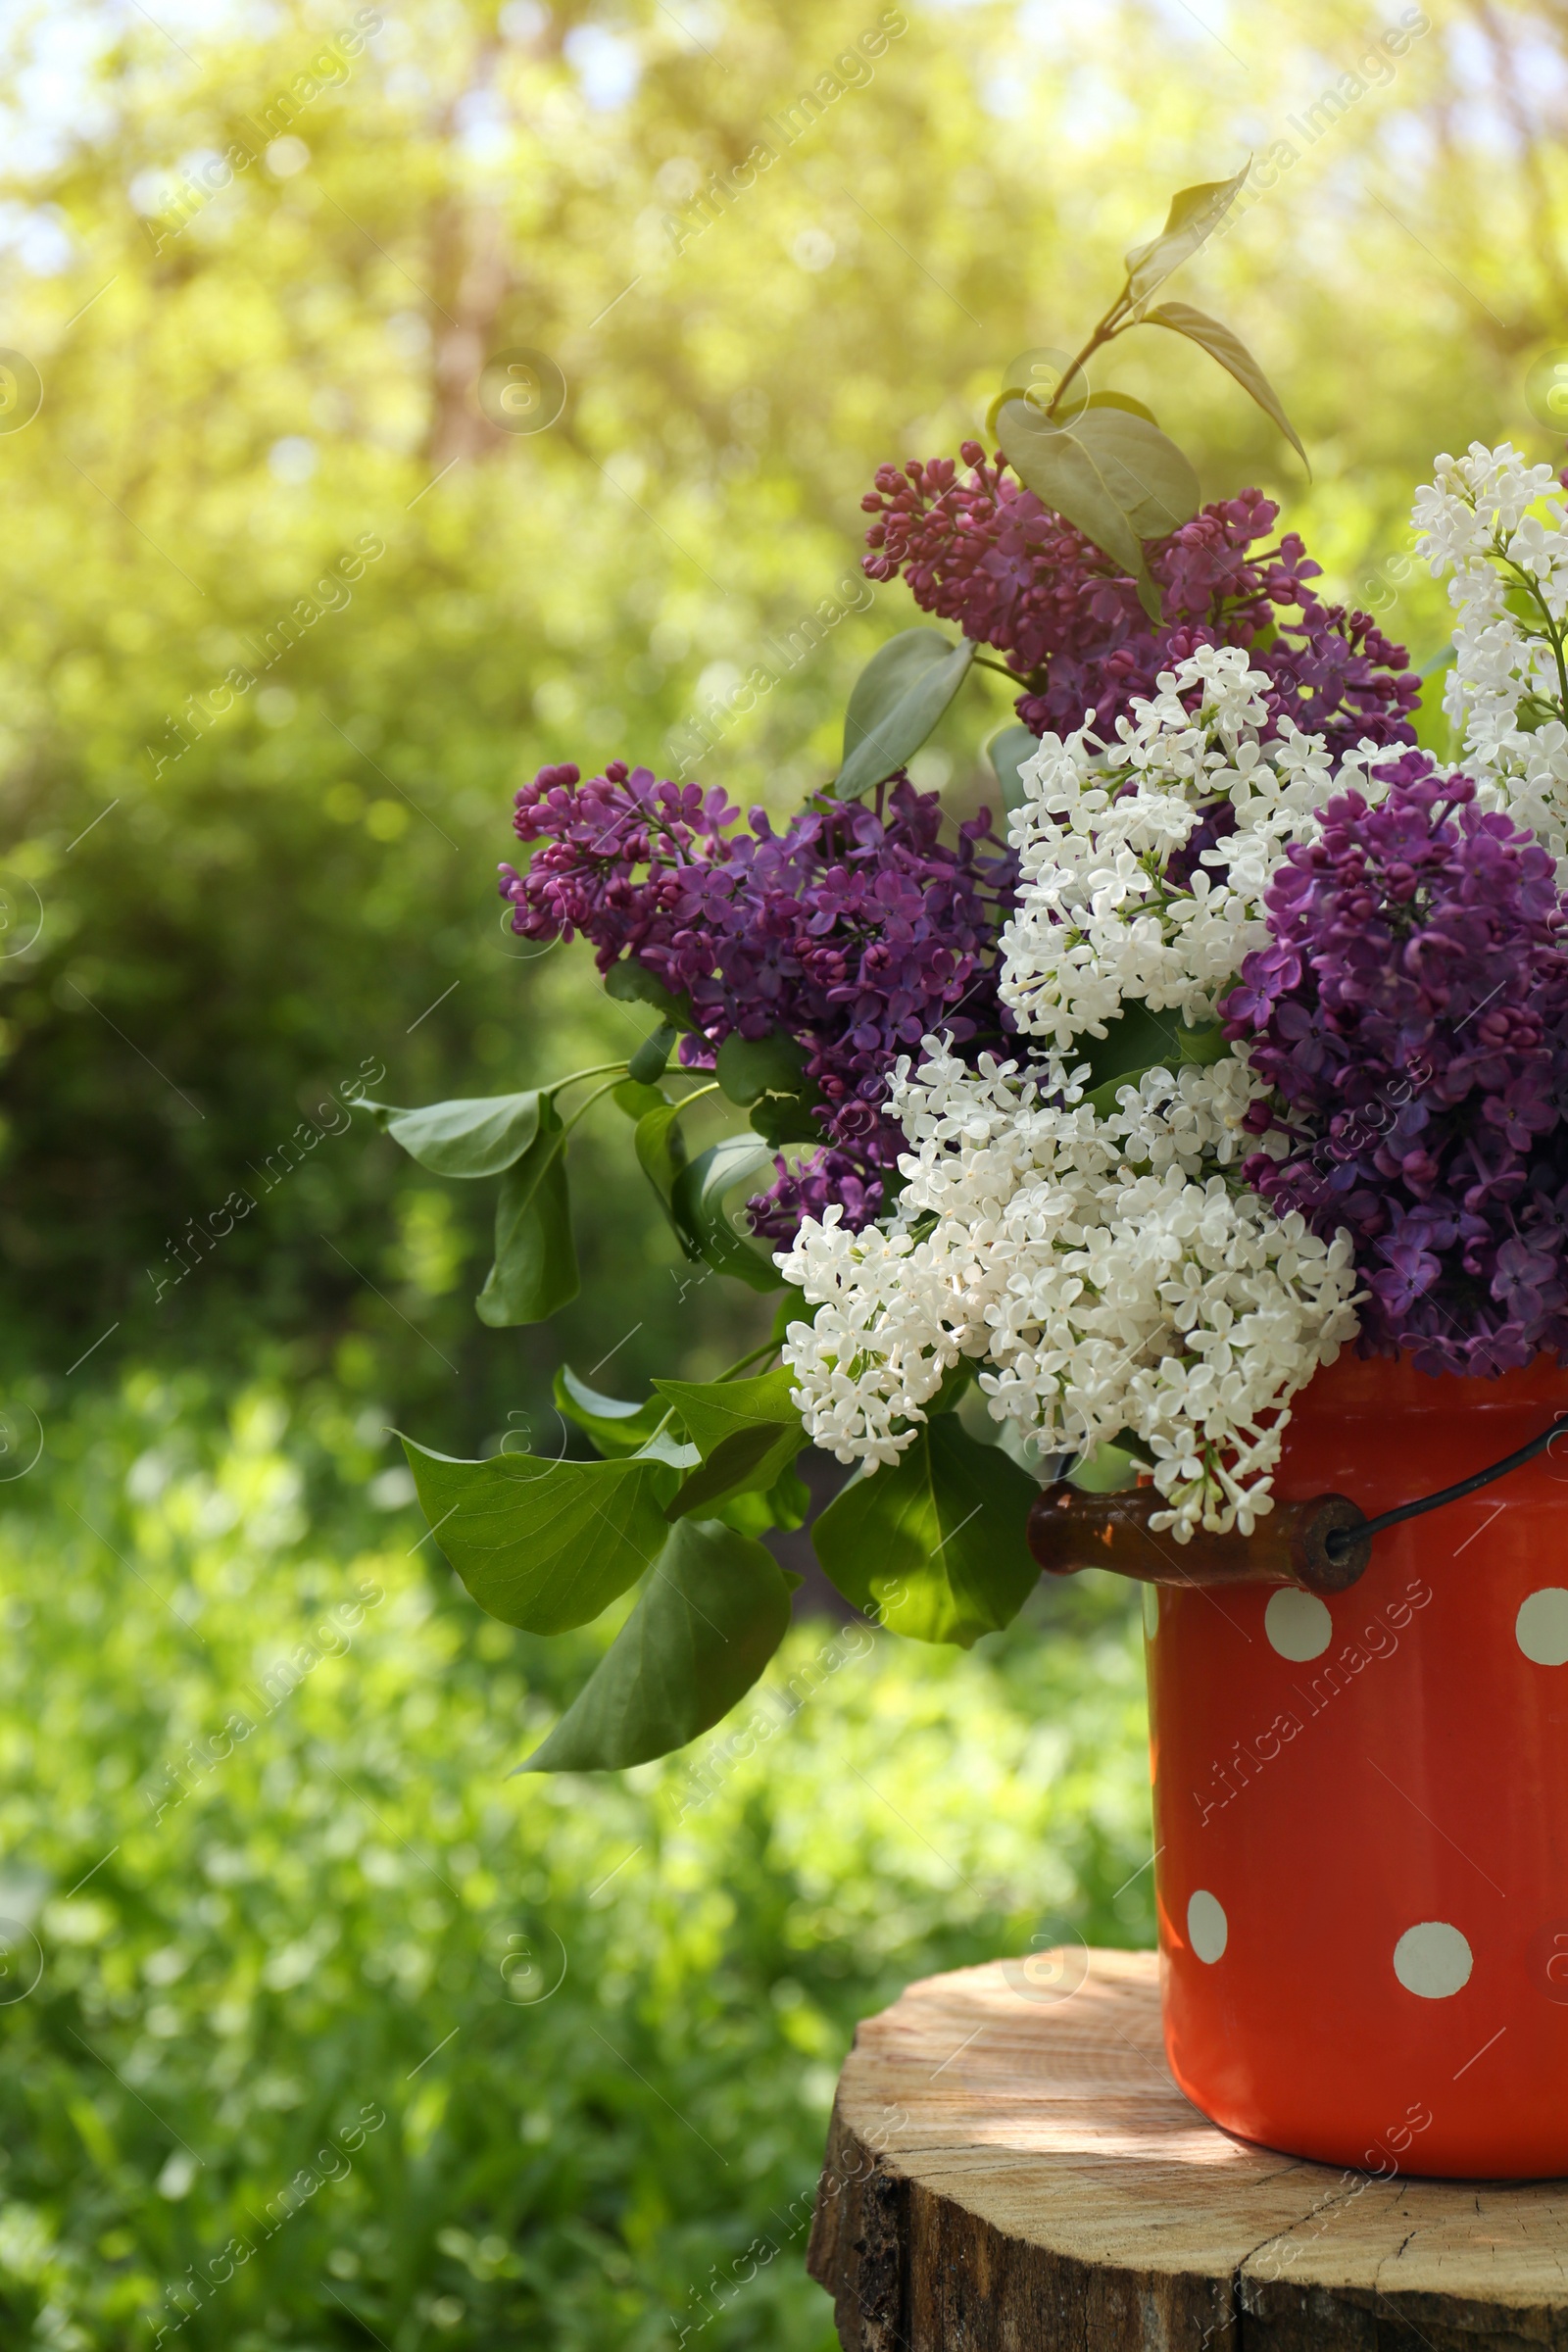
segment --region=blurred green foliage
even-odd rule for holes
[[[74,2352],[176,2341],[201,2352],[357,2344],[655,2352],[686,2325],[720,2351],[830,2352],[828,2304],[803,2275],[804,2237],[833,2085],[855,2023],[915,1976],[1072,1934],[1132,1945],[1152,1941],[1147,1761],[1137,1612],[1108,1578],[1050,1597],[1056,1614],[960,1655],[821,1625],[794,1633],[743,1716],[682,1755],[615,1779],[506,1779],[603,1647],[603,1632],[545,1643],[477,1617],[406,1509],[376,1509],[380,1427],[321,1389],[293,1399],[256,1384],[223,1414],[207,1383],[148,1375],[48,1423],[46,1459],[16,1486],[0,1534],[0,1912],[9,1919],[0,1986],[0,2335]]]
[[[799,626],[857,567],[860,494],[879,459],[955,450],[1020,350],[1074,341],[1177,186],[1261,158],[1241,217],[1183,281],[1255,348],[1313,449],[1315,484],[1236,386],[1157,330],[1117,345],[1116,383],[1156,404],[1213,494],[1253,479],[1282,495],[1332,573],[1427,657],[1444,643],[1442,605],[1401,561],[1410,489],[1438,447],[1511,431],[1547,446],[1522,402],[1527,358],[1565,323],[1561,255],[1563,36],[1556,11],[1437,1],[1401,59],[1357,75],[1365,28],[1350,8],[1283,0],[1266,24],[1135,0],[1065,11],[1024,0],[895,10],[799,3],[407,0],[377,30],[347,3],[116,12],[78,1],[10,12],[0,198],[0,338],[40,371],[42,410],[0,441],[0,788],[12,954],[1,959],[8,1138],[0,1194],[9,1349],[61,1371],[116,1321],[116,1353],[233,1351],[259,1327],[294,1348],[293,1364],[416,1398],[432,1435],[471,1443],[542,1396],[559,1353],[585,1368],[625,1338],[616,1376],[717,1365],[758,1311],[717,1282],[690,1298],[612,1109],[576,1146],[586,1289],[558,1331],[526,1340],[481,1333],[468,1304],[486,1264],[487,1189],[425,1181],[360,1129],[324,1140],[183,1283],[172,1252],[369,1056],[398,1102],[514,1087],[625,1045],[634,1016],[598,999],[580,949],[529,958],[489,894],[514,784],[546,758],[664,760],[670,736],[718,707],[705,778],[781,808],[831,766],[847,686],[872,647],[913,615],[897,586],[808,638]],[[517,345],[546,351],[565,373],[565,410],[545,431],[504,433],[476,404],[480,367]],[[1001,680],[968,687],[921,768],[972,799],[977,742],[1007,711]],[[802,656],[747,713],[723,703],[765,633]]]
[[[514,786],[547,759],[671,760],[706,726],[703,779],[782,811],[830,769],[856,670],[912,612],[899,588],[845,612],[874,465],[956,450],[1021,352],[1074,342],[1177,187],[1263,160],[1255,197],[1183,281],[1254,348],[1312,450],[1312,484],[1242,393],[1168,336],[1118,345],[1114,386],[1154,404],[1215,496],[1253,480],[1282,498],[1332,580],[1429,660],[1446,637],[1441,599],[1406,560],[1409,494],[1437,449],[1506,435],[1551,449],[1523,401],[1528,362],[1567,331],[1561,12],[1540,0],[1438,0],[1395,72],[1358,75],[1368,26],[1347,0],[918,4],[878,51],[879,0],[403,0],[373,36],[352,3],[23,0],[0,24],[0,1263],[10,1448],[42,1413],[44,1459],[0,1492],[0,1912],[28,1924],[8,1947],[0,2002],[0,2309],[7,2336],[72,2352],[181,2342],[651,2348],[704,2316],[713,2346],[828,2351],[827,2309],[799,2261],[832,2082],[854,2022],[912,1977],[1062,1932],[1148,1943],[1148,1821],[1138,1652],[1122,1599],[1087,1584],[963,1657],[800,1628],[765,1680],[821,1687],[750,1756],[710,1740],[615,1781],[507,1779],[600,1655],[614,1623],[546,1645],[486,1622],[454,1590],[388,1465],[387,1420],[467,1454],[541,1424],[558,1361],[630,1395],[655,1371],[708,1377],[759,1337],[767,1305],[684,1267],[609,1105],[572,1145],[584,1293],[548,1330],[492,1334],[475,1322],[492,1188],[432,1179],[340,1110],[344,1082],[383,1062],[391,1102],[514,1089],[620,1052],[645,1019],[601,999],[580,947],[527,954],[491,894]],[[548,430],[510,435],[476,404],[480,368],[515,346],[549,354],[568,391]],[[966,808],[1005,692],[990,677],[966,690],[916,769]],[[246,1186],[259,1203],[176,1283],[182,1245]],[[729,700],[766,635],[785,676],[745,712]],[[764,136],[780,151],[748,188],[732,176]],[[730,2300],[754,2238],[779,2249]]]

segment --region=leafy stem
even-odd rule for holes
[[[1568,665],[1564,653],[1565,631],[1563,625],[1555,620],[1536,575],[1502,553],[1501,560],[1520,587],[1538,608],[1542,615],[1544,636],[1551,646],[1558,675],[1560,700],[1559,715],[1568,721]]]
[[[587,1097],[564,1124],[566,1134],[570,1134],[596,1102],[612,1093],[619,1080],[612,1079]],[[624,1072],[624,1064],[618,1066]]]
[[[574,1072],[555,1082],[545,1091],[553,1096],[577,1083],[612,1073],[624,1076],[628,1067],[627,1061],[623,1059],[610,1064],[597,1065]]]
[[[761,1357],[777,1352],[781,1345],[778,1340],[770,1337],[760,1346],[742,1356],[715,1377],[718,1382],[729,1381]],[[650,1445],[668,1428],[677,1415],[677,1406],[670,1404],[646,1443]]]
[[[575,1073],[550,1090],[552,1094],[566,1086],[587,1078],[612,1072],[607,1084],[599,1087],[583,1101],[565,1123],[566,1133],[570,1133],[595,1104],[615,1090],[625,1077],[628,1066],[624,1061]],[[681,1113],[704,1097],[720,1091],[715,1080],[699,1087],[683,1098],[678,1106]],[[693,1075],[697,1074],[678,1071],[672,1075]]]
[[[1126,285],[1095,327],[1087,343],[1069,363],[1046,411],[1047,416],[1054,416],[1066,391],[1075,375],[1083,372],[1088,362],[1096,352],[1121,332],[1126,321],[1125,314],[1132,307]]]

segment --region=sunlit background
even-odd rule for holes
[[[0,900],[4,1452],[0,1457],[0,2328],[8,2345],[224,2347],[830,2347],[828,2303],[803,2276],[804,2227],[836,2071],[855,2021],[913,1976],[1062,1935],[1152,1941],[1141,1656],[1118,1596],[1085,1589],[963,1657],[855,1640],[808,1611],[762,1689],[818,1660],[807,1703],[623,1780],[507,1781],[607,1637],[547,1646],[478,1619],[424,1535],[389,1426],[469,1455],[543,1426],[558,1363],[638,1396],[651,1370],[714,1373],[768,1310],[718,1281],[692,1287],[612,1111],[573,1144],[582,1296],[545,1331],[486,1332],[470,1308],[488,1259],[489,1190],[427,1177],[340,1104],[363,1072],[394,1102],[513,1089],[626,1048],[581,947],[533,952],[501,928],[511,793],[545,760],[637,759],[784,811],[832,771],[847,687],[873,646],[914,617],[900,586],[856,595],[862,494],[879,461],[956,454],[1022,350],[1076,345],[1176,187],[1259,160],[1251,189],[1180,288],[1246,335],[1309,446],[1312,479],[1242,393],[1173,336],[1129,336],[1101,382],[1156,401],[1213,496],[1261,484],[1343,594],[1429,663],[1447,638],[1442,599],[1409,561],[1408,503],[1435,451],[1505,437],[1554,453],[1534,364],[1568,337],[1564,179],[1568,10],[1443,1],[1383,15],[1317,1],[733,2],[91,6],[7,6],[0,216]],[[990,677],[919,756],[916,780],[969,810],[1006,693]],[[742,710],[731,698],[768,639],[781,681]]]

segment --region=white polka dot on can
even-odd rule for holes
[[[1146,1637],[1151,1642],[1157,1636],[1159,1621],[1159,1594],[1157,1586],[1147,1584],[1143,1586],[1143,1618]]]
[[[1321,1654],[1333,1637],[1333,1615],[1320,1597],[1295,1586],[1281,1588],[1272,1594],[1265,1609],[1265,1633],[1276,1654],[1293,1661],[1305,1661]]]
[[[1530,1661],[1547,1666],[1558,1666],[1568,1663],[1568,1591],[1561,1588],[1544,1588],[1532,1592],[1519,1607],[1515,1622],[1515,1636],[1519,1649]]]
[[[1189,1942],[1196,1958],[1211,1966],[1222,1958],[1228,1943],[1228,1920],[1225,1911],[1215,1896],[1206,1889],[1197,1889],[1191,1897],[1187,1909],[1187,1927]]]
[[[1411,1927],[1399,1937],[1394,1952],[1394,1968],[1398,1981],[1409,1992],[1430,2000],[1451,1997],[1468,1983],[1474,1966],[1470,1943],[1459,1930],[1446,1922],[1429,1921]]]

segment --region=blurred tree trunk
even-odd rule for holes
[[[451,290],[449,307],[436,303],[433,319],[433,398],[426,456],[438,471],[460,459],[474,459],[507,444],[509,437],[490,424],[478,408],[475,390],[480,371],[497,347],[499,321],[515,283],[507,252],[506,233],[497,209],[487,203],[467,206],[449,194],[436,207],[433,244],[438,287]]]

